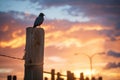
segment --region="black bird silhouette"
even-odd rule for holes
[[[41,25],[42,24],[44,20],[44,16],[46,16],[42,13],[40,13],[38,17],[36,19],[34,23],[34,24],[33,28],[37,28],[36,27]]]

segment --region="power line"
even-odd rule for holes
[[[14,59],[23,60],[22,58],[19,58],[6,55],[0,54],[0,56],[6,57]]]

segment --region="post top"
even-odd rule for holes
[[[44,29],[43,28],[39,28],[27,27],[26,30],[30,29],[35,30],[43,30],[44,32]]]

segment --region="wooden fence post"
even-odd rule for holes
[[[12,80],[12,76],[10,75],[8,75],[7,78],[7,80]]]
[[[82,73],[80,73],[80,80],[84,80],[84,74]]]
[[[102,79],[101,75],[98,79],[98,80],[102,80]]]
[[[71,73],[71,80],[75,80],[74,73]]]
[[[86,76],[85,80],[89,80],[88,76],[87,78]]]
[[[95,77],[91,77],[93,78],[90,80],[96,80]]]
[[[67,71],[67,80],[71,80],[70,74],[72,73],[69,71]]]
[[[51,80],[55,80],[55,69],[52,69],[51,72]]]
[[[48,80],[48,78],[46,76],[44,80]]]
[[[74,73],[69,72],[71,71],[67,71],[67,80],[74,80],[75,79],[74,74]]]
[[[25,69],[24,80],[43,80],[43,66],[44,52],[44,30],[41,28],[36,28],[28,27],[26,30],[26,40],[25,53],[24,57],[25,61]]]
[[[61,80],[60,76],[62,75],[58,72],[57,75],[57,80]]]
[[[13,80],[17,80],[17,76],[15,74],[13,77]]]

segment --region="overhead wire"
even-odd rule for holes
[[[0,56],[6,57],[19,60],[23,60],[24,59],[15,57],[2,54],[0,54]]]

